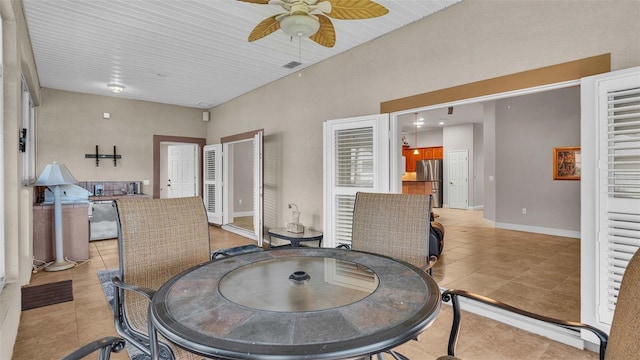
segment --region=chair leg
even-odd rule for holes
[[[388,353],[396,360],[408,360],[410,359],[405,356],[392,350],[388,350],[387,353]]]
[[[159,348],[158,344],[157,333],[154,326],[153,327],[153,322],[151,320],[151,307],[149,307],[148,316],[148,325],[149,341],[151,357],[151,360],[158,360],[159,358]]]
[[[442,300],[445,302],[452,301],[453,315],[453,320],[449,339],[448,344],[448,356],[455,356],[455,349],[459,332],[460,323],[461,317],[460,306],[458,298],[455,294],[451,294],[445,291],[442,296]]]

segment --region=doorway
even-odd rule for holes
[[[451,150],[447,152],[449,176],[448,189],[449,199],[448,203],[450,208],[459,209],[468,209],[468,152],[467,148],[462,150]]]
[[[224,229],[237,234],[258,241],[258,246],[262,246],[263,232],[263,182],[262,139],[263,129],[222,138],[220,144],[207,145],[204,149],[204,201],[209,222],[220,226]]]
[[[199,162],[199,153],[197,144],[162,144],[162,149],[166,149],[167,158],[166,171],[162,171],[161,174],[166,174],[166,180],[161,175],[161,181],[160,198],[166,198],[190,197],[199,195],[199,183],[197,175],[197,165]]]
[[[225,146],[224,152],[227,157],[228,170],[225,174],[227,187],[226,195],[227,201],[227,209],[228,217],[225,223],[226,225],[248,230],[252,233],[254,232],[254,224],[253,220],[254,212],[254,206],[253,202],[254,196],[253,179],[254,179],[253,154],[253,139],[250,139],[222,145]]]
[[[153,175],[152,194],[153,198],[160,198],[161,183],[166,184],[167,174],[166,165],[163,169],[163,164],[166,164],[168,149],[163,149],[163,145],[176,144],[192,144],[197,146],[197,155],[201,154],[206,142],[205,138],[182,137],[161,135],[153,135]],[[202,184],[203,169],[202,168],[202,161],[196,161],[196,176],[195,174],[197,184]],[[197,185],[196,190],[196,195],[200,195],[200,191]],[[149,192],[145,189],[145,193]]]

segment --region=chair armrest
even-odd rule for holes
[[[262,248],[255,245],[244,245],[226,249],[218,250],[211,252],[210,256],[210,260],[213,261],[223,258],[252,252],[256,252],[263,251]]]
[[[150,300],[151,300],[155,293],[155,291],[151,289],[144,287],[128,284],[120,280],[119,277],[115,276],[112,278],[112,282],[116,287],[127,290],[131,290],[143,295],[149,299]]]
[[[102,350],[100,352],[99,359],[110,359],[110,352],[120,352],[125,346],[125,342],[122,338],[110,336],[112,337],[105,337],[91,342],[65,356],[62,360],[79,360],[98,350]]]
[[[210,260],[214,261],[214,260],[222,258],[231,256],[231,255],[223,251],[215,251],[211,253]]]
[[[448,355],[455,356],[455,350],[461,318],[460,305],[458,299],[458,295],[472,300],[533,319],[552,324],[568,329],[577,330],[588,330],[594,333],[600,339],[600,359],[603,360],[608,340],[608,335],[601,330],[589,325],[578,322],[566,321],[548,317],[526,311],[487,297],[467,291],[454,289],[443,291],[442,298],[444,302],[452,301],[454,317],[448,345]]]

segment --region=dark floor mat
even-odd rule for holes
[[[73,300],[72,279],[63,281],[40,285],[34,286],[24,287],[21,289],[22,295],[22,310],[26,310]]]

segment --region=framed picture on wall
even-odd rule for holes
[[[581,172],[581,156],[580,147],[559,147],[553,149],[553,180],[580,180]]]

